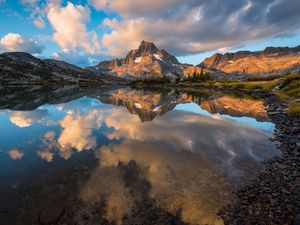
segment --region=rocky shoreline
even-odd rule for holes
[[[300,134],[300,116],[292,116],[287,113],[287,105],[279,100],[275,95],[259,93],[259,97],[264,98],[268,106],[268,115],[276,126],[274,135],[275,140],[279,142],[279,147],[281,151],[281,155],[265,162],[259,175],[248,184],[236,193],[237,199],[227,206],[219,212],[219,216],[224,220],[224,224],[235,224],[239,225],[244,224],[274,224],[282,225],[287,224],[296,225],[300,224]]]

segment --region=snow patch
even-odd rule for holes
[[[140,103],[134,103],[135,107],[141,109],[142,107]]]
[[[39,64],[33,61],[28,62],[32,65],[37,66]]]
[[[153,56],[157,59],[161,61],[163,61],[161,57],[157,54],[153,54]]]
[[[230,60],[229,62],[230,64],[234,62],[235,61]]]
[[[136,57],[134,61],[134,63],[140,63],[142,58],[143,57]]]
[[[161,107],[162,106],[158,106],[156,107],[151,111],[156,112],[157,112]]]

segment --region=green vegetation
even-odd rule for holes
[[[267,81],[239,81],[225,82],[217,83],[217,86],[221,86],[227,88],[238,89],[250,91],[256,90],[267,91],[272,91],[280,82],[277,80],[272,80],[272,81],[265,82]]]
[[[132,87],[133,86],[154,85],[158,85],[171,83],[171,79],[170,78],[166,76],[161,76],[163,77],[148,77],[144,79],[140,80],[135,80],[131,82]]]
[[[300,103],[298,102],[291,102],[289,105],[289,113],[293,115],[300,115]]]
[[[289,112],[293,115],[300,115],[300,102],[296,100],[300,98],[300,75],[287,75],[283,80],[280,86],[280,91],[279,89],[276,93],[282,101],[284,101],[288,102],[289,106]]]
[[[188,78],[183,79],[183,82],[203,82],[212,80],[212,76],[208,73],[204,73],[202,69],[201,72],[202,73],[197,73],[196,69],[191,76],[189,73]]]
[[[269,81],[277,79],[283,77],[283,75],[271,75],[273,76],[264,77],[260,77],[248,78],[247,81]]]

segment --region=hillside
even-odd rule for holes
[[[47,82],[61,83],[62,82],[71,82],[75,83],[82,82],[113,83],[124,83],[124,81],[119,78],[109,76],[101,74],[100,72],[96,73],[92,71],[87,70],[65,62],[51,59],[44,59],[46,60],[39,59],[27,53],[23,52],[9,52],[0,54],[0,83],[19,84],[25,84]]]
[[[241,51],[234,53],[227,53],[223,54],[217,53],[207,58],[201,63],[197,66],[199,66],[206,69],[231,75],[258,76],[285,75],[290,74],[300,74],[300,46],[294,48],[284,47],[268,47],[261,51],[252,52],[250,51]]]

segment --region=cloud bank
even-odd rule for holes
[[[55,31],[53,35],[53,40],[58,43],[61,48],[65,50],[76,49],[80,49],[89,54],[95,54],[97,49],[99,48],[99,44],[97,35],[94,31],[88,32],[86,27],[86,23],[90,20],[90,8],[79,5],[75,5],[68,1],[66,7],[61,7],[55,4],[49,4],[48,9],[47,17],[52,26]]]
[[[299,30],[300,26],[300,2],[291,0],[269,0],[265,1],[255,0],[230,0],[226,1],[218,0],[202,1],[196,0],[186,1],[182,0],[168,1],[157,0],[149,1],[139,1],[135,2],[128,0],[111,1],[109,0],[90,0],[90,4],[97,9],[117,13],[123,19],[106,19],[102,24],[111,28],[111,32],[103,36],[102,41],[103,46],[107,48],[108,53],[113,56],[119,56],[125,54],[129,49],[136,48],[141,40],[145,39],[155,42],[161,48],[165,49],[178,56],[194,54],[212,50],[223,49],[242,45],[247,43],[289,34]]]
[[[51,57],[80,65],[86,65],[91,63],[91,59],[96,59],[112,57],[123,57],[130,50],[138,47],[141,40],[148,40],[156,43],[158,47],[164,49],[177,56],[191,55],[204,52],[228,49],[263,40],[292,35],[300,31],[300,2],[292,0],[229,0],[225,1],[219,0],[202,1],[196,0],[175,0],[171,1],[157,0],[148,1],[142,0],[137,1],[127,0],[87,0],[74,3],[70,1],[65,4],[59,0],[21,0],[20,2],[29,9],[30,17],[34,25],[39,28],[45,28],[49,23],[54,31],[52,39],[62,49]],[[94,20],[96,14],[105,12],[103,21],[99,20],[101,32],[88,28],[89,23]],[[41,51],[39,47],[34,51],[30,48],[31,52]],[[91,11],[92,7],[99,12]],[[84,61],[81,57],[90,58]],[[24,47],[19,49],[29,49]],[[76,57],[81,58],[76,61]]]
[[[9,52],[14,51],[19,51],[26,52],[34,54],[39,54],[43,52],[44,47],[40,45],[32,39],[28,39],[19,34],[13,33],[8,33],[8,34],[1,38],[0,41],[0,52],[9,51]]]

